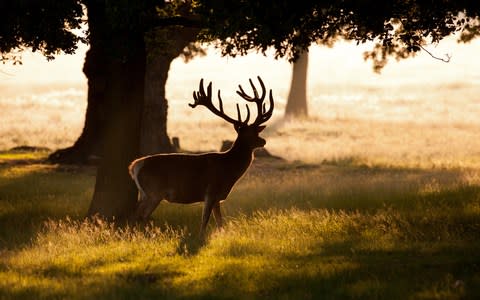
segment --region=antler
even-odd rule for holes
[[[256,119],[252,125],[259,125],[266,122],[271,118],[273,111],[274,107],[274,103],[272,94],[272,90],[270,88],[269,95],[269,102],[270,102],[268,111],[266,110],[266,106],[264,100],[266,95],[266,91],[265,86],[259,75],[257,77],[262,89],[262,95],[259,97],[257,90],[251,79],[249,79],[250,84],[253,90],[254,96],[252,97],[246,94],[240,84],[239,87],[239,91],[237,91],[237,94],[247,101],[256,103],[258,113]]]
[[[223,108],[223,104],[220,93],[218,89],[219,109],[217,109],[212,102],[212,83],[211,81],[207,87],[207,92],[206,94],[203,85],[203,77],[199,84],[199,91],[193,91],[194,104],[189,104],[190,107],[194,108],[198,105],[202,105],[208,108],[212,112],[216,115],[219,116],[228,122],[233,124],[234,126],[238,127],[246,125],[248,123],[250,116],[250,111],[248,105],[246,105],[247,110],[247,114],[246,118],[243,122],[242,120],[239,106],[238,102],[236,105],[237,109],[238,120],[233,119],[224,113]]]
[[[238,102],[236,105],[237,109],[238,119],[236,120],[225,114],[223,108],[223,104],[220,93],[220,89],[218,92],[219,106],[218,110],[212,103],[212,82],[209,83],[206,94],[203,84],[203,79],[201,79],[199,85],[199,91],[193,91],[194,104],[189,104],[190,107],[194,108],[198,105],[203,105],[216,115],[219,116],[236,127],[247,126],[250,118],[250,111],[248,106],[246,103],[247,114],[246,119],[242,121],[239,105]],[[271,118],[274,107],[274,103],[271,88],[269,92],[269,109],[267,110],[264,101],[266,94],[265,86],[259,75],[258,77],[262,90],[262,94],[260,97],[256,88],[251,79],[249,79],[254,95],[253,97],[246,94],[240,84],[237,94],[247,101],[256,103],[257,108],[257,116],[255,120],[251,125],[258,126]]]

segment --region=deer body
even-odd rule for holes
[[[264,105],[262,110],[263,99],[266,91],[260,99],[251,81],[256,98],[247,98],[240,86],[241,94],[247,101],[256,102],[259,112],[256,120],[252,125],[247,124],[250,114],[247,105],[247,117],[245,121],[241,121],[240,113],[237,105],[239,117],[238,121],[231,119],[223,113],[222,102],[219,94],[220,110],[216,110],[211,103],[211,84],[209,85],[207,94],[205,94],[202,80],[200,86],[200,91],[194,94],[195,103],[190,106],[205,105],[216,114],[234,124],[238,135],[232,147],[224,152],[215,152],[200,154],[159,154],[147,156],[134,160],[129,167],[129,172],[139,191],[139,199],[135,216],[138,220],[148,218],[161,201],[165,200],[169,202],[186,204],[198,202],[204,202],[201,230],[203,235],[212,211],[215,217],[217,226],[222,226],[222,219],[220,209],[220,202],[226,199],[234,185],[244,174],[253,161],[253,149],[264,146],[266,141],[258,135],[266,127],[259,125],[270,118],[273,108],[273,99],[270,91],[270,109],[266,113]],[[264,90],[263,82],[259,79]]]
[[[169,202],[186,204],[204,201],[207,193],[219,201],[223,200],[227,197],[236,181],[241,177],[248,168],[253,160],[252,153],[238,153],[242,156],[237,155],[233,149],[222,153],[209,153],[193,155],[183,154],[159,154],[145,157],[135,160],[130,167],[130,173],[133,178],[136,174],[137,187],[142,189],[149,198],[161,198]],[[158,170],[166,170],[166,172],[157,173]],[[167,172],[172,169],[176,172]],[[156,176],[150,176],[150,174],[156,174]]]

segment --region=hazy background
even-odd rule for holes
[[[359,160],[366,163],[384,163],[393,164],[397,161],[413,165],[444,166],[461,166],[464,162],[480,161],[480,64],[476,58],[480,48],[480,40],[466,45],[456,43],[453,38],[426,48],[441,58],[447,53],[453,56],[449,64],[432,59],[426,52],[421,52],[416,58],[397,62],[393,59],[380,74],[373,73],[371,62],[364,62],[362,53],[372,45],[356,45],[343,42],[338,43],[332,48],[313,46],[310,51],[308,90],[311,119],[303,121],[285,123],[282,118],[291,78],[291,66],[285,59],[275,60],[272,55],[251,54],[245,57],[223,58],[212,48],[205,57],[198,57],[186,64],[180,59],[173,61],[166,90],[169,101],[169,136],[179,136],[183,147],[194,150],[213,150],[219,147],[223,139],[234,139],[235,133],[230,126],[202,108],[192,109],[187,105],[191,100],[192,90],[196,89],[200,78],[214,82],[214,89],[221,88],[227,112],[234,113],[234,102],[241,101],[235,94],[238,83],[248,88],[248,78],[260,75],[268,87],[273,89],[276,106],[274,117],[267,125],[268,150],[290,159],[314,162],[348,160]],[[54,149],[71,145],[81,132],[86,105],[86,79],[82,73],[83,61],[87,46],[82,46],[75,56],[60,56],[50,63],[38,54],[24,53],[22,66],[0,65],[0,151],[24,144],[48,147]]]

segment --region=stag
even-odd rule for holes
[[[202,78],[199,84],[199,90],[193,92],[194,103],[189,105],[193,108],[199,105],[205,106],[214,114],[232,124],[237,134],[237,138],[229,150],[222,152],[214,152],[199,154],[159,154],[142,157],[135,160],[129,165],[129,172],[139,191],[138,201],[135,215],[136,219],[147,219],[162,200],[175,203],[188,204],[198,202],[204,202],[201,225],[199,234],[204,235],[212,210],[218,228],[223,226],[220,204],[226,199],[235,183],[240,179],[252,163],[254,157],[253,149],[265,146],[266,142],[259,134],[265,127],[264,123],[271,118],[274,107],[274,102],[271,89],[269,93],[269,107],[264,102],[266,91],[263,81],[258,77],[261,88],[261,96],[250,78],[249,82],[253,91],[253,96],[247,95],[240,84],[237,93],[243,99],[256,105],[257,111],[256,119],[249,125],[250,111],[248,104],[246,104],[246,118],[242,120],[239,104],[236,104],[237,112],[237,120],[224,113],[222,100],[218,89],[218,109],[212,102],[212,83],[210,82],[205,93]]]

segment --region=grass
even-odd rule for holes
[[[367,299],[453,299],[476,298],[480,297],[480,170],[473,168],[417,168],[370,165],[357,159],[332,160],[319,164],[310,164],[259,159],[236,187],[223,207],[227,220],[225,228],[219,232],[212,227],[205,243],[197,239],[201,210],[201,205],[186,206],[162,203],[156,211],[150,224],[139,227],[117,227],[101,220],[84,220],[83,216],[88,206],[94,182],[94,170],[90,168],[64,167],[41,164],[42,158],[29,153],[22,156],[3,153],[0,160],[0,299],[112,299],[193,298],[216,299],[223,298],[316,299],[362,298]]]

